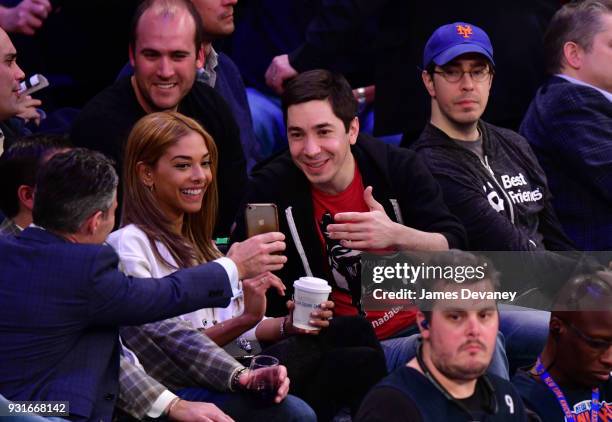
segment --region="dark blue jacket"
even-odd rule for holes
[[[239,70],[234,62],[226,55],[220,52],[218,55],[218,65],[215,69],[216,75],[216,82],[214,88],[227,103],[240,130],[240,138],[245,157],[247,164],[248,173],[254,165],[263,158],[253,127],[253,123],[246,94],[246,90]]]
[[[520,133],[527,138],[547,176],[556,212],[567,234],[581,250],[612,250],[612,103],[600,92],[592,88],[571,83],[559,77],[552,77],[538,91],[530,106],[521,126]]]
[[[0,393],[10,400],[22,400],[69,401],[71,420],[83,420],[110,421],[118,392],[119,350],[118,325],[137,325],[167,318],[205,307],[226,307],[232,294],[225,270],[217,262],[177,272],[163,279],[137,279],[126,276],[117,269],[118,257],[110,246],[71,243],[46,231],[36,228],[29,228],[16,238],[0,238]]]

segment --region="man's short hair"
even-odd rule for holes
[[[155,7],[160,14],[165,15],[174,15],[177,11],[182,9],[187,11],[192,18],[195,26],[194,43],[196,54],[202,46],[204,33],[201,16],[193,4],[190,0],[145,0],[137,8],[133,16],[131,24],[129,44],[134,54],[137,38],[138,25],[141,18],[146,11]]]
[[[39,171],[36,179],[33,223],[44,228],[62,233],[76,233],[84,222],[97,211],[107,212],[113,204],[118,184],[118,178],[112,160],[100,153],[83,148],[79,148],[54,155]]]
[[[0,210],[9,218],[13,218],[19,213],[19,199],[17,193],[19,186],[25,185],[34,187],[38,169],[46,158],[55,151],[71,147],[67,137],[63,135],[37,134],[19,139],[7,149],[0,160]]]
[[[605,28],[600,17],[607,13],[612,13],[612,0],[585,0],[571,2],[565,5],[555,13],[549,25],[544,37],[546,71],[551,74],[560,73],[564,64],[564,45],[568,42],[574,42],[579,45],[587,52],[591,50],[594,36]]]
[[[448,286],[456,286],[467,287],[485,280],[490,281],[493,291],[498,291],[500,284],[500,276],[491,261],[484,257],[467,252],[455,249],[447,251],[434,253],[431,258],[426,263],[429,268],[439,268],[443,269],[442,273],[451,273],[457,275],[461,274],[461,278],[453,277],[449,278],[443,277],[428,278],[426,279],[422,278],[418,280],[418,290],[417,294],[420,298],[422,290],[441,292],[445,291]],[[418,308],[425,316],[427,320],[431,320],[432,309],[437,301],[436,299],[418,299],[416,302]],[[466,267],[474,269],[473,276],[467,277]]]
[[[282,96],[282,107],[285,123],[287,123],[287,111],[290,106],[316,100],[328,100],[335,116],[339,118],[343,123],[348,134],[352,120],[357,116],[358,104],[353,95],[351,87],[346,79],[340,74],[331,72],[327,70],[317,69],[304,72],[286,82]]]

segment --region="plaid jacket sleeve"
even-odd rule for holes
[[[205,335],[192,327],[189,323],[178,318],[172,318],[157,322],[134,327],[122,327],[121,332],[122,338],[126,344],[137,356],[148,374],[174,391],[181,388],[197,386],[202,386],[222,391],[229,391],[233,373],[244,367]]]
[[[119,378],[120,390],[117,405],[120,409],[137,419],[143,419],[155,401],[166,389],[166,387],[147,374],[139,367],[122,354],[120,358],[120,367]]]

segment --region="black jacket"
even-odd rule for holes
[[[572,243],[565,235],[551,205],[551,197],[544,174],[526,140],[515,132],[480,121],[479,126],[483,139],[484,162],[472,152],[453,141],[444,132],[429,123],[419,139],[412,147],[425,162],[442,188],[445,202],[451,211],[461,220],[467,231],[469,248],[473,250],[487,251],[574,250]]]
[[[440,188],[420,159],[411,151],[388,145],[361,133],[356,144],[350,147],[362,176],[364,186],[373,186],[373,194],[376,200],[381,203],[392,220],[398,221],[398,211],[405,225],[424,231],[440,233],[445,236],[451,248],[462,248],[466,246],[464,229],[456,217],[451,214],[443,201]],[[292,282],[305,274],[304,266],[289,228],[287,214],[288,207],[295,223],[308,262],[313,274],[328,280],[334,279],[325,270],[324,257],[318,236],[314,218],[309,182],[303,174],[294,164],[288,151],[281,155],[254,169],[246,198],[246,203],[275,203],[278,207],[280,229],[286,236],[288,262],[279,274],[287,286],[288,295],[292,294]],[[268,315],[286,314],[285,303],[273,292],[269,297]],[[246,236],[243,206],[241,208],[232,240],[243,240]],[[394,210],[393,199],[398,206]]]
[[[486,253],[503,276],[502,282],[506,288],[525,293],[535,288],[532,294],[520,304],[547,310],[551,299],[558,289],[583,263],[570,240],[566,237],[552,208],[550,195],[545,176],[525,139],[516,133],[480,121],[479,126],[483,139],[484,160],[452,140],[442,131],[429,124],[413,147],[424,160],[442,188],[445,202],[451,211],[461,220],[467,232],[469,249],[475,251],[523,251],[519,252]],[[562,254],[550,251],[571,251]]]

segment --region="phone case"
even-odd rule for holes
[[[247,204],[245,215],[247,231],[247,236],[250,237],[263,233],[279,231],[278,216],[276,204],[268,203],[270,204]]]

